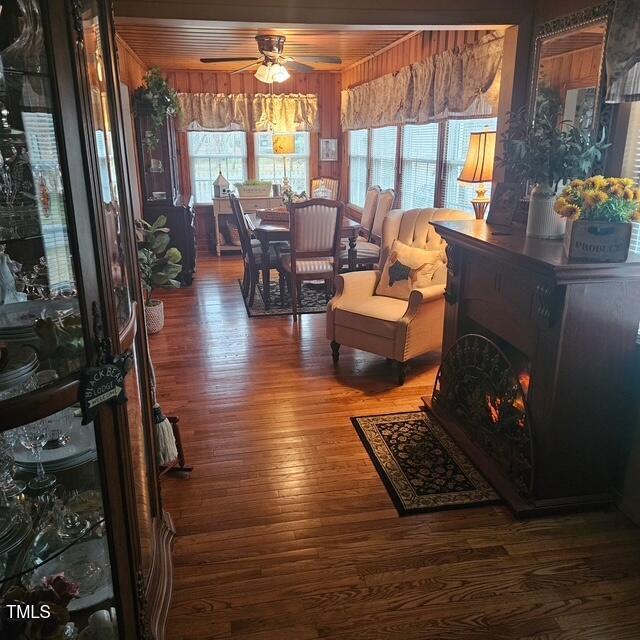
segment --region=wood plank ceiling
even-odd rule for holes
[[[313,63],[313,67],[320,71],[338,71],[361,59],[373,54],[401,38],[409,32],[405,30],[356,30],[323,28],[280,28],[276,25],[270,30],[217,23],[191,21],[178,24],[172,21],[135,19],[116,19],[117,31],[145,64],[166,69],[188,69],[230,72],[240,68],[243,63],[226,63],[204,64],[199,61],[201,57],[219,57],[258,56],[257,44],[253,38],[259,33],[275,33],[287,36],[284,53],[293,57],[305,55],[337,55],[342,58],[342,65]]]

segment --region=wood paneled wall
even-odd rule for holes
[[[563,101],[567,90],[597,85],[602,57],[602,49],[600,45],[571,53],[545,58],[541,62],[541,70],[545,83],[558,91]]]
[[[340,130],[339,112],[340,106],[340,74],[325,72],[307,74],[295,73],[285,82],[273,85],[273,93],[289,93],[316,94],[318,98],[320,129],[318,133],[311,136],[310,176],[340,177],[340,162],[319,162],[318,138],[339,138]],[[252,97],[255,93],[268,93],[268,85],[257,80],[252,73],[233,74],[221,72],[205,72],[189,70],[181,71],[167,70],[165,74],[170,85],[180,92],[244,93]],[[249,158],[249,171],[253,172],[253,158]]]
[[[120,75],[120,79],[129,89],[131,94],[142,84],[142,80],[147,68],[143,61],[139,58],[124,39],[116,34],[116,39],[118,51],[118,66]]]
[[[387,74],[396,72],[403,67],[424,60],[441,52],[474,43],[490,32],[486,30],[472,30],[468,31],[454,30],[445,30],[441,31],[421,31],[404,38],[394,45],[363,61],[358,64],[344,70],[341,75],[341,86],[346,89],[365,83]],[[341,142],[342,156],[340,180],[343,186],[342,191],[343,196],[348,202],[348,134],[344,133]],[[355,218],[359,218],[359,213],[348,207],[348,214]]]
[[[441,31],[423,31],[417,32],[383,51],[347,69],[342,72],[342,87],[347,88],[367,82],[386,74],[395,72],[407,65],[424,60],[438,53],[477,42],[481,37],[490,32],[483,30],[468,31],[454,30],[445,30]]]

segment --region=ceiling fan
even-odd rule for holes
[[[313,63],[339,64],[343,61],[338,56],[326,55],[297,56],[296,59],[283,54],[286,37],[284,35],[262,34],[255,36],[258,45],[259,57],[237,57],[201,58],[202,63],[250,62],[231,73],[239,73],[257,65],[255,76],[258,80],[268,83],[286,81],[290,76],[289,71],[295,71],[305,73],[313,72],[315,69],[302,61]]]

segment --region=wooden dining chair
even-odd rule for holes
[[[234,194],[228,194],[239,234],[244,267],[242,285],[242,292],[249,307],[253,306],[256,286],[258,285],[260,274],[266,259],[270,270],[274,268],[278,270],[280,283],[280,297],[281,307],[284,303],[284,295],[285,277],[275,247],[271,246],[268,255],[264,255],[259,241],[251,237],[240,201]]]
[[[332,294],[334,281],[339,269],[340,238],[344,205],[339,201],[323,199],[312,199],[301,203],[293,203],[289,206],[290,228],[290,253],[281,256],[282,269],[288,276],[291,294],[294,320],[297,320],[301,291],[301,286],[304,281],[324,280],[327,298]]]
[[[365,268],[369,268],[379,262],[380,246],[370,240],[374,220],[377,208],[378,201],[381,190],[379,186],[375,185],[369,187],[366,193],[364,205],[362,210],[360,234],[356,241],[356,260],[355,258],[356,269]],[[341,248],[340,260],[342,268],[348,270],[345,266],[349,264],[348,246],[343,242]]]
[[[311,179],[311,199],[315,198],[326,197],[324,196],[316,196],[316,191],[320,189],[327,191],[328,199],[337,201],[339,193],[339,188],[340,182],[338,179],[325,177],[319,177]]]
[[[390,188],[380,192],[377,199],[376,208],[371,228],[369,240],[377,245],[381,245],[382,235],[382,229],[384,220],[389,213],[393,208],[396,195],[394,189]]]

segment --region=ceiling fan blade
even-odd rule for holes
[[[297,72],[306,73],[314,72],[316,70],[310,66],[296,61],[291,59],[288,59],[282,62],[282,63],[287,69],[292,70]]]
[[[261,58],[249,57],[224,57],[220,58],[202,58],[199,60],[203,63],[211,63],[234,62],[248,62],[250,61],[255,62],[262,59]]]
[[[339,56],[325,55],[296,55],[294,59],[302,61],[314,63],[335,64],[342,64],[342,60]]]
[[[235,74],[239,73],[254,66],[256,66],[262,63],[262,59],[261,59],[254,61],[247,65],[245,65],[231,72],[232,75]]]

